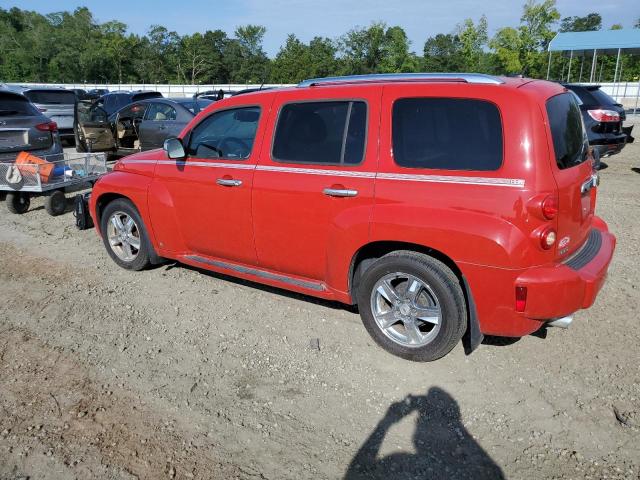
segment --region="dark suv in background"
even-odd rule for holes
[[[634,139],[630,134],[634,126],[623,127],[623,121],[627,118],[622,104],[617,103],[614,99],[600,89],[602,88],[598,85],[562,84],[568,89],[575,94],[581,110],[590,145],[599,153],[601,158],[619,153],[624,147],[626,143],[632,143]]]

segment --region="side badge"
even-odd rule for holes
[[[559,241],[558,246],[559,249],[562,249],[568,246],[570,242],[570,238],[569,236],[565,236]]]

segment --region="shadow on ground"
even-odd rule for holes
[[[486,479],[499,480],[505,478],[501,469],[472,437],[462,423],[457,402],[445,391],[433,386],[426,395],[409,396],[402,401],[392,404],[369,437],[364,442],[348,467],[344,480],[411,479],[452,479],[467,478],[477,480]],[[417,412],[418,416],[412,437],[415,453],[403,452],[394,453],[380,458],[379,454],[384,438],[391,427],[413,412]]]

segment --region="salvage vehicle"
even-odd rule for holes
[[[154,98],[153,99],[136,101],[109,115],[103,108],[96,104],[79,103],[77,109],[77,138],[76,149],[80,152],[93,151],[105,151],[117,156],[127,155],[136,152],[162,147],[165,139],[179,134],[198,112],[212,103],[208,99],[180,98],[172,99]]]
[[[605,280],[616,242],[605,222],[594,214],[598,181],[577,101],[567,89],[553,82],[457,73],[453,74],[385,74],[307,80],[295,87],[243,94],[216,102],[195,118],[177,137],[166,140],[163,148],[122,158],[95,186],[90,201],[90,213],[110,257],[124,269],[140,270],[166,259],[326,299],[357,305],[366,330],[380,346],[397,356],[414,361],[432,361],[445,355],[463,338],[470,351],[480,343],[483,334],[519,337],[549,326],[569,326],[575,312],[591,306]]]
[[[598,153],[601,158],[610,156],[619,153],[627,143],[631,143],[635,140],[631,135],[633,125],[625,127],[623,125],[626,115],[623,105],[618,102],[601,90],[601,85],[564,84],[562,85],[574,93],[579,104],[588,137],[589,143]]]
[[[21,93],[27,98],[43,113],[53,122],[57,123],[58,132],[61,139],[72,142],[74,138],[74,133],[73,129],[74,121],[74,106],[77,100],[76,94],[73,91],[55,87],[29,87],[11,86],[12,89]]]
[[[24,151],[40,156],[61,154],[63,150],[60,141],[57,124],[41,112],[31,103],[27,97],[20,93],[5,89],[0,89],[0,162],[14,162],[19,152]]]

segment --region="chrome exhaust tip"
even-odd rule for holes
[[[573,315],[569,315],[564,317],[553,320],[547,323],[547,326],[554,327],[565,328],[565,329],[569,327],[573,320]]]

